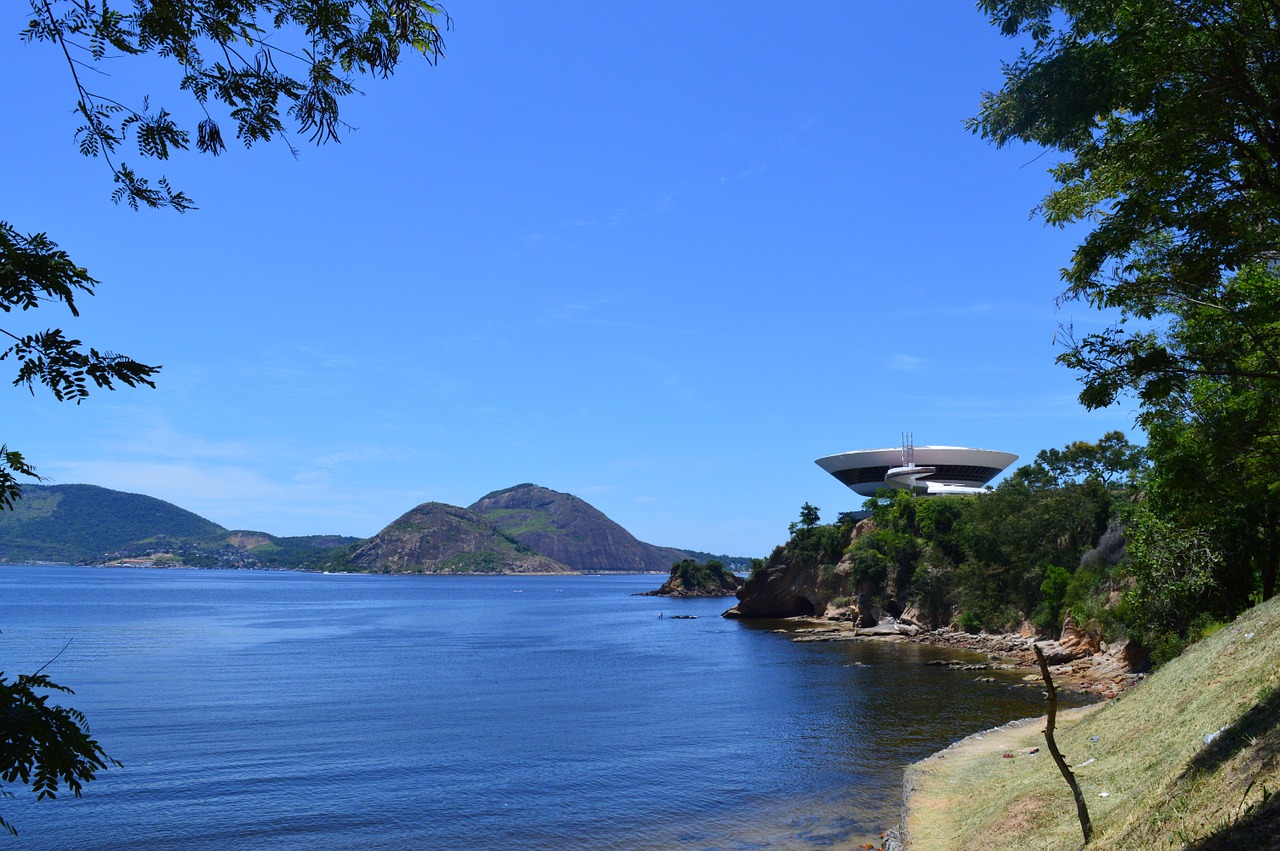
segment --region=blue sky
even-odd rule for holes
[[[421,501],[467,505],[491,490],[529,481],[584,497],[645,541],[739,555],[767,555],[808,500],[829,520],[861,501],[812,462],[832,452],[897,445],[904,430],[926,443],[1015,451],[1026,462],[1040,449],[1131,427],[1132,410],[1083,411],[1073,375],[1053,362],[1058,323],[1096,329],[1102,319],[1080,304],[1057,310],[1058,276],[1080,234],[1046,227],[1029,213],[1050,186],[1051,155],[1025,148],[995,149],[962,127],[1017,49],[968,4],[816,2],[765,8],[729,3],[476,2],[448,3],[455,24],[439,67],[414,62],[389,80],[364,80],[344,116],[356,129],[335,146],[267,144],[213,158],[189,154],[161,164],[125,159],[191,194],[201,209],[182,215],[114,207],[107,168],[75,151],[72,83],[53,49],[19,43],[24,4],[6,4],[0,15],[1,108],[11,127],[0,139],[6,170],[3,217],[22,232],[45,231],[103,283],[75,321],[51,309],[4,321],[10,330],[60,325],[84,341],[165,366],[156,389],[100,393],[77,406],[5,391],[3,439],[55,483],[83,482],[160,497],[233,529],[369,536]],[[189,112],[157,65],[122,59],[95,85]]]

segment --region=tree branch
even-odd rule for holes
[[[1085,800],[1077,782],[1064,757],[1058,749],[1053,733],[1055,725],[1057,704],[1055,687],[1052,680],[1045,657],[1038,644],[1034,644],[1033,648],[1047,688],[1048,712],[1046,726],[1044,732],[1048,749],[1063,777],[1069,786],[1074,797],[1085,844],[1089,843],[1093,831]]]

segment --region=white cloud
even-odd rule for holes
[[[899,353],[894,355],[885,366],[890,369],[906,371],[919,371],[924,364],[924,359],[920,357],[912,355]]]

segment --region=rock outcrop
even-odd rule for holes
[[[743,584],[744,580],[714,561],[703,564],[693,560],[686,559],[672,565],[669,578],[659,589],[641,594],[640,596],[699,597],[721,597],[734,595]]]
[[[873,626],[877,621],[868,608],[859,607],[857,599],[844,601],[844,607],[834,605],[836,600],[847,595],[852,566],[836,552],[831,558],[832,563],[823,564],[821,558],[803,550],[798,536],[775,550],[763,567],[752,573],[738,593],[738,604],[723,614],[727,618],[780,618],[806,616],[822,617],[853,605],[852,616],[857,618],[862,626]],[[841,550],[871,527],[869,520],[863,520],[851,529],[847,538],[840,542]]]
[[[771,561],[766,567],[752,574],[737,593],[739,602],[725,613],[724,617],[745,618],[778,618],[821,615],[826,611],[828,599],[819,589],[819,568],[814,565],[784,563],[775,565]]]
[[[537,552],[505,535],[483,516],[467,509],[434,502],[420,505],[403,515],[357,549],[349,558],[355,570],[379,573],[501,574],[541,574],[574,573],[572,568]]]
[[[488,494],[470,506],[470,510],[483,516],[510,538],[575,570],[586,572],[666,572],[675,560],[692,557],[690,553],[658,547],[642,542],[590,504],[575,496],[532,484],[523,484]]]

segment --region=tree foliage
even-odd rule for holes
[[[55,799],[63,786],[77,797],[81,795],[83,784],[93,779],[98,771],[122,764],[107,756],[97,741],[91,737],[85,717],[78,710],[49,704],[49,695],[40,691],[73,693],[71,689],[55,683],[46,675],[38,671],[30,675],[21,675],[11,682],[0,671],[0,780],[7,784],[18,783],[29,786],[38,799]],[[17,829],[0,816],[0,827],[17,836]],[[13,797],[11,792],[0,789],[0,796]]]
[[[1020,140],[1058,151],[1063,157],[1050,171],[1056,185],[1037,209],[1050,224],[1093,223],[1063,273],[1066,297],[1117,310],[1121,318],[1103,331],[1079,337],[1064,328],[1066,350],[1058,360],[1083,374],[1082,403],[1091,408],[1109,405],[1122,393],[1134,391],[1143,402],[1157,402],[1195,377],[1280,381],[1280,338],[1273,329],[1274,316],[1254,300],[1259,281],[1249,276],[1280,259],[1280,6],[1266,1],[1226,2],[1221,0],[982,0],[981,5],[1005,34],[1027,41],[1017,60],[1005,65],[1004,87],[986,94],[970,128],[1000,145]],[[1251,339],[1252,358],[1205,350],[1190,358],[1164,335],[1166,319],[1191,313]]]
[[[1146,458],[1143,448],[1130,443],[1122,431],[1112,431],[1104,435],[1095,443],[1084,441],[1074,441],[1062,449],[1052,448],[1041,450],[1036,457],[1036,467],[1052,476],[1055,484],[1060,486],[1069,482],[1082,483],[1092,480],[1110,488],[1134,484],[1146,467]]]
[[[1059,361],[1081,374],[1081,403],[1095,409],[1131,396],[1139,403],[1138,422],[1147,431],[1149,468],[1142,472],[1143,509],[1133,514],[1133,617],[1148,634],[1185,639],[1192,615],[1231,617],[1256,598],[1275,594],[1280,532],[1280,318],[1280,4],[1268,0],[981,0],[980,5],[1002,32],[1023,42],[1019,58],[1005,65],[1003,87],[986,94],[970,128],[1000,145],[1021,140],[1060,154],[1050,171],[1055,185],[1037,209],[1049,224],[1087,223],[1091,226],[1063,272],[1066,299],[1079,299],[1119,317],[1104,330],[1079,337],[1067,327]],[[1173,567],[1199,565],[1189,579]]]
[[[443,33],[452,22],[441,6],[421,0],[165,0],[30,0],[30,19],[19,35],[26,43],[51,45],[65,59],[74,107],[81,120],[74,139],[81,154],[105,161],[115,184],[111,199],[133,207],[168,208],[181,212],[194,208],[194,201],[163,178],[147,178],[124,158],[128,147],[141,159],[167,160],[174,152],[191,150],[216,156],[225,150],[224,125],[247,147],[276,138],[294,150],[287,125],[317,144],[340,140],[342,99],[357,92],[357,77],[390,77],[404,56],[417,54],[433,64],[444,54]],[[88,346],[58,328],[30,331],[6,323],[0,333],[10,343],[0,354],[18,363],[15,386],[43,385],[60,400],[81,401],[91,390],[152,384],[159,369],[111,351]],[[24,234],[6,221],[0,221],[0,310],[10,316],[58,302],[78,317],[77,297],[92,295],[99,283],[42,232]],[[99,87],[99,81],[112,81],[103,66],[131,56],[173,67],[184,106],[162,106],[148,93],[121,92]],[[40,478],[20,450],[0,447],[0,507],[11,507],[23,478]]]
[[[0,334],[10,342],[0,353],[0,360],[13,359],[19,365],[13,384],[34,393],[36,385],[44,385],[58,400],[80,402],[89,394],[90,388],[111,389],[118,385],[155,387],[152,378],[160,367],[145,365],[123,355],[92,348],[54,328],[20,334],[0,326]],[[21,235],[6,223],[0,221],[0,308],[5,314],[22,313],[54,302],[62,305],[74,316],[79,316],[76,297],[93,294],[97,281],[79,267],[44,234]],[[0,508],[7,509],[20,494],[20,476],[38,478],[21,453],[0,446]]]
[[[1280,112],[1276,105],[1280,90],[1280,7],[1265,0],[981,0],[980,5],[1005,35],[1022,37],[1026,45],[1016,61],[1004,65],[1004,87],[984,95],[979,114],[969,126],[1000,146],[1019,139],[1061,152],[1064,158],[1050,170],[1058,186],[1038,208],[1049,223],[1096,222],[1064,272],[1069,294],[1100,304],[1144,303],[1164,293],[1174,297],[1195,296],[1223,270],[1239,269],[1280,249]]]
[[[820,509],[806,501],[802,506],[800,510],[799,520],[789,525],[789,531],[793,533],[799,528],[810,529],[817,525],[820,521]]]
[[[31,19],[20,35],[25,41],[52,43],[66,58],[81,122],[75,133],[80,153],[105,160],[116,184],[112,199],[132,206],[166,207],[181,211],[193,208],[192,200],[162,177],[153,183],[124,162],[123,149],[131,134],[138,157],[165,160],[175,151],[195,150],[216,156],[225,150],[223,123],[229,120],[244,147],[278,138],[289,144],[285,120],[292,119],[298,133],[319,144],[338,140],[346,126],[340,114],[342,99],[356,92],[355,79],[360,76],[391,77],[405,52],[417,54],[434,63],[444,54],[443,32],[451,21],[441,6],[422,0],[138,0],[116,5],[108,0],[31,0]],[[188,94],[197,108],[188,122],[165,106],[153,106],[149,95],[131,103],[120,94],[92,87],[83,71],[95,69],[108,58],[148,55],[175,67],[179,90]]]

